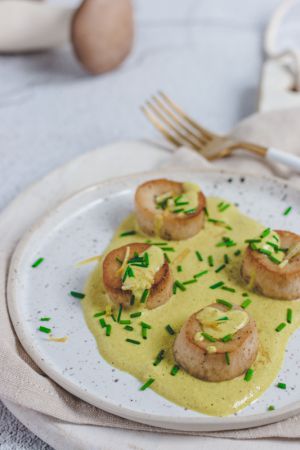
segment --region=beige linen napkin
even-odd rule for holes
[[[45,375],[33,362],[23,349],[15,335],[9,319],[5,298],[4,286],[0,296],[0,397],[20,405],[50,416],[57,420],[79,424],[88,424],[102,426],[116,427],[140,431],[148,431],[176,433],[176,431],[165,430],[133,422],[105,412],[84,402],[65,391]],[[232,135],[253,141],[284,149],[288,151],[300,154],[300,109],[281,111],[252,116],[243,122],[233,131]],[[285,421],[256,428],[237,431],[209,432],[201,433],[181,433],[208,436],[237,438],[242,439],[274,437],[300,438],[300,415]],[[285,169],[271,167],[258,158],[241,152],[225,160],[215,162],[214,166],[231,170],[256,173],[264,175],[277,173],[291,180],[300,186],[300,177],[295,174],[290,173]],[[209,163],[197,154],[188,149],[180,149],[171,157],[167,167],[194,168],[210,167]],[[2,242],[0,258],[4,260],[4,255],[7,250]],[[0,226],[13,227],[13,224],[2,222]],[[5,262],[7,271],[9,262],[6,257]],[[50,198],[51,193],[46,193],[44,201],[47,201],[47,194]]]

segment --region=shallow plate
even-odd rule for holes
[[[136,185],[148,179],[159,177],[160,173],[149,173],[105,182],[85,190],[69,199],[48,215],[29,231],[19,244],[12,259],[8,283],[8,298],[10,314],[17,333],[25,349],[39,366],[62,387],[86,401],[107,411],[137,421],[157,426],[180,430],[215,430],[241,428],[265,424],[286,418],[300,411],[300,383],[298,383],[300,354],[300,332],[295,333],[289,343],[284,364],[280,374],[289,387],[285,392],[273,386],[257,401],[236,415],[224,418],[210,417],[178,407],[158,395],[150,389],[142,393],[138,389],[141,383],[130,375],[113,368],[104,361],[98,353],[94,339],[85,325],[79,301],[67,295],[70,290],[82,291],[91,266],[76,268],[75,264],[79,261],[102,252],[111,238],[114,230],[120,222],[133,208],[133,196]],[[163,173],[170,178],[193,181],[199,183],[207,195],[221,196],[239,205],[240,209],[268,226],[298,231],[299,217],[299,191],[277,180],[212,171],[198,171],[186,173],[177,171]],[[50,342],[36,330],[40,324],[39,318],[44,315],[52,317],[51,326],[57,336],[69,335],[69,340],[64,345]],[[35,271],[30,266],[40,256],[46,259]],[[287,205],[293,207],[292,213],[287,217],[282,214]],[[276,412],[265,412],[269,404],[276,404]]]

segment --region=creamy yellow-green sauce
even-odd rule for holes
[[[154,282],[155,275],[164,263],[164,254],[160,247],[156,246],[151,246],[144,252],[139,256],[144,258],[147,253],[148,261],[148,267],[143,267],[131,266],[134,272],[134,276],[127,276],[124,281],[124,276],[128,267],[126,254],[121,268],[120,269],[122,277],[123,277],[122,290],[130,290],[134,296],[136,300],[140,300],[145,290],[145,289],[149,290]],[[129,246],[127,249],[129,250]]]
[[[300,303],[296,301],[283,301],[270,299],[253,292],[249,292],[240,275],[240,270],[243,252],[246,246],[244,240],[260,234],[266,227],[243,215],[233,204],[221,214],[217,206],[221,200],[214,198],[208,198],[208,211],[211,218],[225,221],[231,230],[211,222],[206,221],[204,230],[192,238],[184,241],[176,242],[168,241],[168,247],[174,247],[175,252],[167,252],[170,259],[174,280],[184,281],[192,279],[194,274],[207,270],[210,272],[199,277],[197,283],[186,285],[186,291],[177,290],[166,304],[153,310],[148,310],[144,304],[137,303],[122,313],[121,320],[131,320],[132,331],[126,331],[125,326],[115,322],[110,316],[104,316],[106,323],[111,324],[111,335],[107,336],[95,314],[105,309],[110,302],[104,290],[102,282],[102,265],[101,260],[88,280],[82,305],[86,322],[96,340],[100,354],[113,366],[131,374],[144,383],[151,377],[155,379],[150,388],[171,401],[186,408],[210,415],[223,416],[232,414],[242,409],[262,394],[273,382],[280,369],[288,339],[299,326],[300,320]],[[241,295],[248,291],[252,303],[246,308],[256,321],[259,334],[260,344],[258,356],[253,366],[254,372],[252,379],[248,382],[242,376],[229,381],[219,382],[209,382],[198,380],[182,370],[173,377],[170,372],[175,363],[172,348],[176,335],[171,336],[165,328],[168,324],[178,333],[183,324],[190,315],[220,298],[239,305],[247,298]],[[105,253],[120,246],[135,242],[145,242],[148,238],[139,234],[120,238],[120,232],[135,229],[134,215],[130,215],[120,226]],[[280,332],[276,332],[275,328],[282,322],[286,322],[287,307],[293,309],[293,321]],[[230,238],[237,244],[231,247],[215,247],[225,236]],[[148,339],[143,339],[141,333],[141,321],[152,325],[147,334]],[[209,287],[222,280],[225,287],[233,288],[236,292],[229,292],[221,288],[211,289]],[[166,351],[165,357],[156,367],[152,364],[161,349]],[[214,271],[224,263],[224,254],[229,256],[229,263],[218,274]],[[141,317],[130,318],[130,314],[137,311],[142,311]],[[127,337],[139,341],[141,345],[135,345],[126,341]],[[194,251],[200,251],[204,261],[199,261]],[[118,315],[118,307],[112,306],[114,317]],[[213,260],[214,266],[210,267],[208,263],[209,255]],[[182,272],[177,272],[177,265],[182,265]],[[186,255],[183,260],[178,259],[178,255]],[[155,238],[152,242],[160,242],[161,238]],[[236,251],[241,249],[241,254],[235,255]]]
[[[249,317],[246,311],[236,310],[230,310],[225,312],[211,306],[208,306],[200,311],[196,316],[201,326],[202,331],[208,334],[217,340],[223,338],[224,336],[231,335],[235,334],[238,330],[242,329],[249,321]],[[203,340],[204,338],[201,332],[197,332],[196,340]],[[199,339],[201,335],[202,339]],[[200,336],[197,334],[200,333]]]

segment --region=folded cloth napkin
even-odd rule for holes
[[[43,373],[25,352],[15,335],[8,314],[5,298],[5,282],[0,282],[0,397],[49,416],[49,420],[113,427],[142,431],[146,431],[176,433],[176,431],[165,430],[130,421],[108,413],[88,404],[65,391]],[[244,121],[231,132],[233,136],[283,149],[300,155],[300,109],[295,109],[254,115]],[[281,422],[256,428],[236,431],[181,433],[188,434],[245,439],[275,437],[300,438],[300,415]],[[215,162],[213,166],[225,169],[267,175],[274,172],[300,186],[300,177],[283,168],[270,166],[259,158],[242,152],[238,153],[227,159]],[[165,167],[179,167],[183,169],[212,167],[207,161],[192,150],[182,148],[174,153]],[[7,273],[9,262],[7,255],[13,251],[13,247],[10,242],[10,247],[2,240],[0,252],[0,260],[1,268]],[[46,205],[51,203],[52,192],[49,190],[43,194],[37,193],[34,200]],[[11,234],[15,225],[7,221],[5,214],[0,222],[0,228],[3,237],[8,229]],[[73,192],[81,186],[74,185],[80,177],[72,172],[69,177],[74,180]]]

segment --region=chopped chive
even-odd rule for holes
[[[216,320],[219,321],[226,321],[230,319],[226,316],[225,316],[223,317],[222,317]]]
[[[271,232],[271,228],[268,228],[266,229],[261,233],[260,238],[262,238],[262,239],[268,236]]]
[[[128,265],[123,276],[122,280],[123,284],[127,278],[127,277],[132,278],[134,277],[134,272],[131,266]]]
[[[211,342],[216,342],[216,339],[214,337],[207,333],[203,332],[200,334],[207,340]]]
[[[230,356],[228,352],[225,352],[225,360],[227,365],[230,365]]]
[[[180,369],[178,365],[174,365],[171,370],[170,373],[173,377],[174,376],[178,373],[179,369]]]
[[[196,279],[199,278],[208,273],[208,270],[206,270],[201,272],[200,272],[194,275],[194,279],[195,277]]]
[[[165,328],[165,329],[170,335],[174,335],[175,333],[174,329],[171,327],[172,326],[168,324]]]
[[[181,194],[175,198],[174,201],[176,205],[182,200],[183,195]],[[187,204],[190,202],[186,202]]]
[[[287,321],[290,325],[292,323],[293,313],[292,309],[290,308],[288,308],[287,311]]]
[[[247,239],[243,242],[250,244],[260,243],[261,241],[261,239]]]
[[[204,212],[207,217],[209,217],[209,213],[207,207],[204,207]]]
[[[112,327],[109,323],[106,327],[106,334],[105,332],[106,336],[110,336],[111,335],[111,331]]]
[[[273,405],[269,405],[267,409],[269,411],[274,411],[275,410],[275,406]]]
[[[182,266],[180,265],[178,266],[177,267],[177,272],[182,272]]]
[[[291,212],[292,208],[290,205],[288,208],[286,208],[283,214],[285,216],[286,216]]]
[[[94,316],[92,317],[98,318],[96,317],[100,317],[106,314],[106,311],[105,310],[94,314]]]
[[[242,294],[243,297],[247,297],[250,295],[246,292],[245,292],[243,293]]]
[[[145,303],[147,300],[150,293],[150,290],[149,289],[145,289],[142,295],[141,299],[141,303]]]
[[[244,377],[244,380],[248,382],[252,379],[254,372],[255,371],[251,368],[249,369],[248,369]]]
[[[178,280],[176,280],[174,284],[175,284],[177,288],[178,288],[182,291],[186,291],[186,287]]]
[[[280,332],[281,331],[286,327],[286,323],[283,322],[279,324],[275,329],[276,332]]]
[[[229,258],[227,254],[225,254],[224,257],[224,263],[227,264],[230,262]]]
[[[182,213],[180,212],[184,212],[184,208],[176,208],[178,209],[174,209],[172,212],[172,213],[177,214]]]
[[[132,326],[128,325],[127,324],[124,328],[124,330],[131,331],[133,331],[134,328]]]
[[[210,267],[213,267],[214,265],[214,260],[212,255],[208,256],[208,263]]]
[[[116,257],[115,259],[121,266],[123,263],[123,262],[120,258]]]
[[[171,262],[171,261],[168,255],[166,254],[168,253],[164,253],[165,260],[169,263]]]
[[[198,260],[201,262],[203,261],[203,258],[200,252],[198,251],[199,250],[195,251],[195,254]]]
[[[148,329],[144,327],[142,327],[141,330],[141,334],[143,339],[147,339],[147,331]]]
[[[128,342],[136,345],[140,345],[141,342],[139,341],[128,338],[127,337],[126,342]]]
[[[141,316],[143,314],[140,312],[133,312],[135,313],[131,313],[130,316],[132,318],[136,318]]]
[[[146,389],[152,385],[155,380],[156,379],[150,378],[149,378],[144,385],[141,386],[139,390],[141,391],[145,391]]]
[[[246,299],[242,302],[241,306],[244,310],[245,309],[253,302],[249,299],[250,298]]]
[[[49,321],[52,319],[49,317],[41,317],[40,320],[41,321],[46,322],[44,321]]]
[[[220,207],[219,208],[219,212],[223,212],[228,209],[231,205],[229,204],[224,204]]]
[[[236,245],[236,242],[235,242],[231,239],[227,237],[223,237],[221,242],[217,243],[216,246],[217,247],[231,247]]]
[[[123,306],[124,305],[120,304],[118,312],[117,321],[119,323],[121,318]]]
[[[129,278],[134,278],[134,273],[132,269],[132,267],[128,266],[127,269]]]
[[[176,206],[185,206],[189,204],[189,202],[184,202],[186,201],[181,202],[177,202],[176,204],[176,200],[175,202]]]
[[[270,250],[266,250],[266,249],[261,248],[257,250],[259,251],[259,253],[263,254],[269,257],[270,255],[271,257],[271,252]]]
[[[177,289],[177,287],[175,283],[173,283],[173,288],[172,289],[173,295],[176,295]]]
[[[143,328],[150,329],[152,328],[152,326],[145,322],[141,322],[141,325]]]
[[[271,254],[272,255],[268,255],[268,259],[272,262],[278,265],[282,262],[281,261],[275,257]]]
[[[165,351],[162,349],[157,355],[153,363],[154,366],[157,366],[163,359],[165,355]]]
[[[70,294],[72,297],[79,299],[83,299],[85,296],[85,294],[78,292],[74,291],[71,291]]]
[[[197,279],[193,279],[185,281],[181,284],[186,285],[192,284],[197,282]]]
[[[226,264],[223,264],[219,266],[215,271],[215,273],[218,273],[223,270],[226,266]]]
[[[210,289],[216,289],[224,285],[224,283],[225,282],[222,281],[218,282],[210,286]]]
[[[31,267],[34,268],[38,267],[44,260],[44,258],[40,258],[38,259],[33,263]]]
[[[226,223],[222,220],[215,219],[211,218],[210,219],[209,217],[208,222],[216,224],[224,224]]]
[[[104,318],[100,318],[102,319],[99,319],[99,323],[103,329],[104,328],[107,326],[107,325]]]
[[[111,315],[112,320],[115,322],[116,322],[116,319],[113,313]]]
[[[233,335],[229,334],[227,335],[222,338],[221,337],[221,341],[225,343],[230,341],[232,340],[232,336]]]
[[[149,254],[146,252],[145,251],[144,258],[144,263],[147,268],[149,265]]]
[[[279,246],[278,245],[273,243],[274,242],[268,241],[265,243],[272,247],[275,251],[275,253],[278,253],[279,249]]]
[[[136,231],[134,230],[131,230],[123,232],[118,236],[122,237],[134,235],[136,234]]]
[[[184,213],[186,214],[192,214],[196,212],[197,210],[197,208],[192,208],[188,210],[185,210]]]
[[[119,321],[120,325],[127,325],[131,324],[131,320],[127,319],[125,320],[121,320]]]
[[[227,287],[228,286],[223,286],[222,289],[223,290],[234,293],[237,291],[233,288]]]
[[[223,299],[218,299],[215,301],[219,304],[221,304],[225,306],[229,309],[232,309],[233,305],[233,304]]]
[[[239,249],[235,251],[234,254],[235,256],[239,256],[241,253],[241,249],[240,251]]]
[[[161,246],[165,246],[169,244],[166,242],[154,242],[148,241],[148,243],[152,244],[150,245]]]
[[[41,326],[37,329],[40,331],[47,334],[51,333],[52,330],[49,328],[42,326]]]
[[[286,384],[281,382],[280,381],[277,385],[278,388],[285,390],[286,388]]]
[[[130,305],[133,306],[135,302],[135,295],[132,294],[130,300]]]
[[[175,252],[175,248],[171,247],[162,247],[161,249],[165,252]]]

